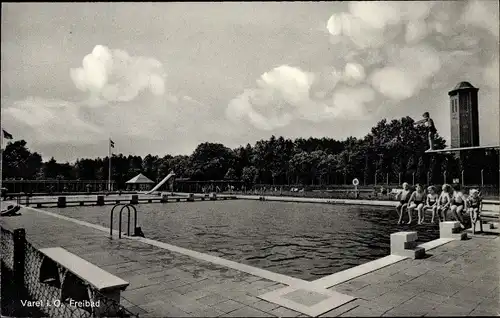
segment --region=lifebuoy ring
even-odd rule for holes
[[[352,181],[352,183],[354,186],[358,186],[359,184],[359,180],[356,178],[355,177]]]

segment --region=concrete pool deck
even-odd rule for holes
[[[130,282],[130,286],[123,294],[123,304],[143,316],[248,316],[252,317],[275,316],[288,317],[304,315],[317,316],[359,315],[366,316],[421,314],[419,310],[427,310],[427,314],[436,315],[440,314],[453,315],[458,312],[473,315],[489,314],[498,316],[499,300],[498,279],[499,267],[498,250],[500,243],[498,235],[476,235],[467,241],[436,240],[425,244],[431,256],[422,260],[410,260],[403,257],[390,256],[310,282],[278,274],[156,241],[139,238],[109,239],[109,229],[101,226],[58,215],[54,213],[30,208],[22,208],[20,217],[1,217],[0,223],[12,228],[25,228],[28,240],[34,243],[37,248],[61,246],[104,269]]]

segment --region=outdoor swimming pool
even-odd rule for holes
[[[215,201],[157,204],[137,204],[138,216],[138,224],[148,238],[209,254],[283,274],[307,280],[312,280],[350,268],[390,254],[390,233],[409,230],[417,231],[421,243],[439,238],[438,225],[397,225],[397,215],[393,208],[381,207],[252,201],[238,200],[235,201]],[[47,210],[88,222],[109,227],[111,206],[86,207],[48,208]],[[118,217],[116,212],[114,228],[118,226]],[[126,220],[122,225],[126,228]]]

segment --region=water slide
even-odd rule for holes
[[[175,174],[176,173],[172,172],[169,174],[161,181],[152,189],[148,192],[146,192],[146,194],[150,194],[157,190],[165,183],[171,178],[175,176]]]

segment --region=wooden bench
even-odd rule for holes
[[[64,302],[67,298],[71,298],[77,301],[87,300],[94,303],[99,301],[101,305],[88,308],[97,316],[113,316],[117,314],[109,310],[117,310],[116,306],[107,306],[104,302],[111,300],[120,303],[120,293],[127,288],[129,283],[121,279],[68,251],[60,247],[39,249],[44,256],[40,270],[40,281],[54,285],[60,288],[60,300]],[[92,290],[97,290],[102,296],[96,294]],[[86,284],[82,284],[78,279],[82,280]],[[68,272],[72,274],[68,276]],[[82,295],[84,299],[81,299]]]

